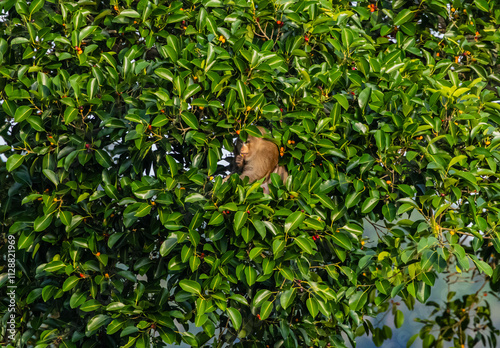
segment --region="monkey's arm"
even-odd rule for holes
[[[237,155],[235,159],[235,161],[237,168],[241,169],[244,165],[244,160],[243,156],[239,155]]]

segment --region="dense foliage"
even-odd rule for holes
[[[500,252],[500,185],[498,181],[500,105],[497,85],[500,81],[498,61],[500,6],[496,0],[358,1],[258,1],[236,0],[180,1],[106,1],[2,0],[0,22],[0,135],[4,140],[0,170],[1,238],[16,237],[16,346],[113,347],[148,347],[183,341],[194,347],[266,347],[345,346],[344,341],[369,332],[377,345],[392,335],[390,327],[374,328],[368,317],[391,310],[397,328],[404,320],[396,295],[409,307],[427,300],[438,273],[484,272],[495,297],[500,285],[500,268],[496,266]],[[461,298],[450,292],[447,303],[432,303],[436,312],[425,321],[420,334],[424,347],[439,347],[448,340],[456,347],[472,346],[481,341],[491,347],[497,346],[487,295],[481,291]],[[269,128],[291,176],[284,183],[274,174],[269,195],[264,195],[259,183],[249,184],[235,176],[223,184],[236,137],[260,136],[257,126]],[[362,223],[374,224],[379,238],[367,242]],[[6,290],[7,272],[3,265],[0,283]],[[198,333],[186,331],[189,325],[202,328]]]

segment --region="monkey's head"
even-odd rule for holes
[[[240,155],[246,160],[247,160],[251,157],[252,157],[253,152],[252,145],[252,136],[249,136],[246,142],[242,143],[242,145],[240,151]]]

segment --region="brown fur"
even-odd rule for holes
[[[249,135],[246,143],[243,143],[240,150],[240,154],[236,156],[236,164],[239,169],[243,169],[240,175],[241,180],[248,176],[250,183],[263,178],[266,178],[262,186],[264,188],[264,192],[269,193],[268,184],[271,182],[270,177],[270,173],[278,173],[284,182],[288,176],[287,172],[284,166],[278,166],[279,154],[278,147],[271,141],[261,138],[254,137]],[[268,132],[262,127],[258,127],[262,134],[266,134]],[[228,176],[224,179],[227,180]]]

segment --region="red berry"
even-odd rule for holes
[[[88,149],[90,149],[90,144],[85,144],[85,148]]]
[[[441,193],[441,197],[445,197],[445,193]]]
[[[260,321],[261,319],[261,318],[260,314],[257,314],[257,317]]]
[[[247,210],[247,214],[250,214],[250,212],[251,211]]]
[[[352,67],[352,70],[356,70],[356,67]]]
[[[309,39],[306,35],[305,38],[304,38],[307,43],[309,40]]]
[[[283,109],[281,108],[280,107],[280,112],[284,113],[283,112]]]

